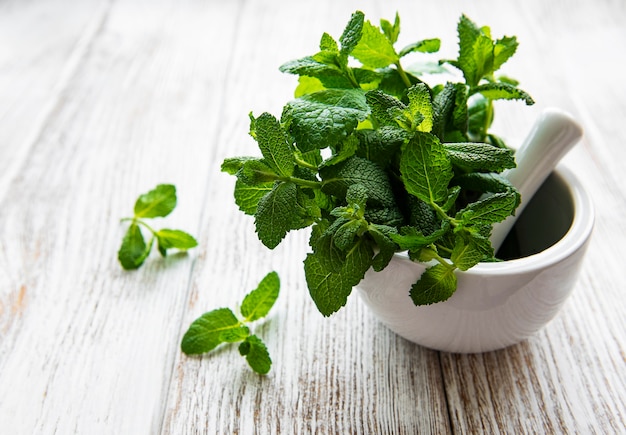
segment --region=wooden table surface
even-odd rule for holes
[[[626,88],[623,71],[626,45],[626,3],[619,1],[410,1],[166,0],[20,1],[0,0],[0,434],[207,434],[568,433],[626,434],[626,316],[624,258],[626,242]],[[517,35],[521,47],[502,71],[518,79],[537,102],[532,108],[515,101],[499,104],[494,130],[516,147],[544,107],[561,107],[581,122],[586,136],[563,163],[577,173],[593,197],[597,215],[593,239],[573,294],[555,320],[530,339],[504,350],[472,355],[447,354],[423,348],[396,336],[377,321],[354,293],[344,310],[327,319],[317,312],[305,285],[302,262],[307,251],[307,231],[293,233],[273,252],[258,242],[251,219],[238,211],[232,199],[233,178],[218,169],[224,157],[255,153],[255,144],[248,134],[248,112],[277,114],[292,95],[297,80],[277,70],[283,62],[313,53],[324,30],[337,38],[356,8],[374,22],[399,12],[403,23],[402,42],[438,36],[443,40],[442,55],[456,56],[456,23],[462,12],[481,25],[491,25],[494,36]],[[234,345],[199,358],[180,353],[180,338],[193,320],[207,310],[234,305],[271,269],[281,275],[282,293],[269,317],[255,329],[265,340],[274,361],[271,373],[263,377],[250,371]],[[119,219],[130,214],[136,197],[160,183],[172,183],[178,188],[178,207],[163,223],[195,234],[201,245],[187,254],[161,258],[155,251],[138,272],[122,271],[116,256],[126,226]]]

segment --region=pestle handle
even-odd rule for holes
[[[583,133],[581,126],[567,113],[561,110],[553,108],[548,108],[541,113],[530,132],[516,153],[516,159],[517,167],[505,171],[501,174],[517,188],[521,195],[521,203],[516,211],[516,216],[510,216],[505,220],[494,225],[491,238],[491,242],[496,253],[525,206],[565,154],[579,141]]]

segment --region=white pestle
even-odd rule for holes
[[[565,154],[579,141],[583,133],[581,126],[566,112],[553,108],[548,108],[542,112],[528,135],[515,154],[517,167],[505,171],[501,174],[516,187],[521,195],[521,202],[514,216],[510,216],[503,221],[495,224],[492,231],[491,242],[496,253],[499,248],[523,210],[535,193]]]

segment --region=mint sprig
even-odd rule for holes
[[[240,342],[239,351],[253,370],[260,374],[266,374],[270,371],[272,362],[267,348],[262,340],[257,336],[252,334],[248,325],[267,316],[279,295],[280,281],[277,272],[271,272],[262,279],[257,288],[245,296],[240,307],[241,319],[229,308],[221,308],[207,312],[193,322],[184,335],[181,342],[181,350],[188,355],[201,354],[209,352],[221,344]]]
[[[177,204],[176,187],[169,184],[160,184],[150,191],[139,196],[135,203],[133,216],[121,220],[125,222],[131,222],[123,238],[121,246],[118,252],[118,258],[123,268],[128,270],[137,269],[143,264],[150,253],[156,239],[158,250],[163,257],[167,256],[168,250],[173,249],[184,251],[196,247],[197,243],[195,238],[182,230],[170,229],[155,230],[147,223],[146,219],[153,219],[167,216],[174,210]],[[146,243],[142,229],[142,227],[151,234],[147,243]]]
[[[237,177],[234,198],[241,211],[254,217],[257,236],[270,250],[277,246],[290,231],[311,226],[310,251],[303,263],[309,292],[321,314],[330,315],[345,305],[353,287],[359,283],[369,268],[379,271],[386,267],[396,251],[406,250],[413,261],[429,262],[428,268],[407,293],[418,306],[447,300],[456,290],[456,270],[467,270],[482,261],[496,261],[489,239],[492,225],[513,214],[521,199],[516,189],[498,173],[515,166],[514,153],[492,130],[495,100],[519,100],[528,105],[535,103],[514,79],[497,74],[519,46],[516,37],[493,38],[488,26],[479,27],[464,15],[457,24],[459,51],[457,59],[440,59],[440,66],[451,65],[462,73],[462,80],[429,85],[416,72],[405,69],[403,63],[408,56],[433,56],[442,44],[438,38],[421,39],[402,47],[396,47],[400,31],[400,19],[397,13],[393,22],[381,19],[380,26],[370,23],[359,10],[352,15],[338,41],[326,32],[321,37],[318,53],[282,64],[281,71],[300,76],[294,99],[285,104],[280,119],[266,113],[251,118],[250,134],[258,144],[261,157],[240,157],[225,159],[221,170]],[[446,71],[443,67],[430,73]]]

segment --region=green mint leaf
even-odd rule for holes
[[[366,93],[366,103],[370,106],[372,115],[379,125],[386,126],[398,126],[392,113],[397,110],[403,111],[406,110],[406,105],[396,98],[379,90],[374,90]]]
[[[137,269],[141,266],[149,254],[152,246],[152,239],[147,246],[139,226],[134,221],[129,227],[123,239],[122,244],[118,253],[118,258],[123,268],[129,270]]]
[[[291,61],[284,64],[280,67],[280,71],[287,73],[314,78],[318,81],[316,82],[308,82],[308,90],[304,86],[299,89],[297,96],[308,94],[314,90],[318,91],[327,88],[334,88],[347,89],[354,88],[353,84],[342,69],[335,64],[336,54],[331,54],[326,52],[322,52],[315,55],[296,60]],[[328,63],[324,62],[326,59]]]
[[[342,142],[333,148],[333,155],[328,159],[323,162],[323,166],[329,166],[334,165],[343,161],[353,156],[356,152],[359,146],[359,140],[354,134],[349,136]]]
[[[320,50],[336,54],[339,54],[339,48],[337,43],[332,36],[325,32],[324,32],[320,41],[319,46]]]
[[[252,157],[236,157],[234,158],[228,158],[224,160],[221,166],[221,171],[229,174],[230,175],[236,175],[238,171],[242,169],[246,162],[252,160],[259,160]]]
[[[410,194],[407,198],[406,202],[409,208],[409,226],[415,227],[424,234],[430,234],[438,228],[440,227],[440,220],[431,205]]]
[[[494,82],[474,87],[471,91],[471,94],[478,93],[491,100],[522,100],[528,105],[533,105],[534,101],[528,93],[511,84],[499,82]]]
[[[320,170],[320,174],[322,178],[322,190],[338,197],[345,197],[349,187],[356,184],[362,185],[368,191],[368,199],[376,204],[384,206],[394,206],[395,202],[391,184],[386,173],[381,167],[370,161],[359,157],[352,157],[345,161],[333,166],[325,167]]]
[[[324,266],[324,261],[319,259],[319,253],[308,254],[304,262],[305,275],[310,294],[318,309],[325,316],[329,316],[345,305],[353,287],[358,284],[370,267],[373,254],[371,247],[362,239],[358,239],[352,248],[347,253],[344,264],[339,271],[328,270]]]
[[[301,97],[288,103],[283,112],[283,117],[291,117],[290,131],[294,136],[298,149],[304,153],[316,149],[322,149],[332,144],[340,142],[346,138],[369,113],[369,108],[365,101],[364,92],[354,89],[330,89]]]
[[[266,163],[280,175],[288,177],[293,174],[295,163],[293,152],[287,140],[287,137],[278,120],[268,113],[264,113],[256,119],[255,125],[258,144]]]
[[[395,18],[393,25],[387,20],[383,19],[380,20],[380,26],[384,34],[389,40],[393,45],[397,42],[400,31],[400,18],[398,13],[396,13]]]
[[[145,194],[141,195],[137,200],[134,207],[134,213],[136,218],[145,218],[164,217],[171,213],[176,206],[177,200],[175,186],[167,184],[160,184],[154,189]]]
[[[402,49],[399,54],[399,57],[403,57],[408,54],[413,52],[432,53],[439,51],[441,43],[440,39],[436,38],[431,39],[427,39],[418,41],[407,46]]]
[[[510,191],[508,192],[498,193],[479,201],[472,203],[457,213],[456,219],[460,221],[463,226],[476,225],[489,225],[503,220],[514,213],[518,198],[516,192]]]
[[[460,232],[456,234],[454,247],[451,254],[450,259],[458,269],[465,271],[482,261],[492,258],[494,253],[490,240],[486,237],[479,233]]]
[[[487,132],[493,121],[493,116],[494,114],[492,101],[480,94],[475,94],[474,98],[471,99],[471,103],[467,109],[468,117],[468,132],[474,141],[482,141],[486,140]]]
[[[379,28],[366,21],[363,25],[362,36],[354,49],[352,50],[351,55],[362,63],[364,67],[375,69],[379,68],[383,68],[395,64],[400,60],[389,38],[382,33]]]
[[[396,228],[390,226],[374,224],[371,224],[368,229],[369,234],[377,245],[378,251],[372,259],[372,268],[376,271],[381,271],[389,264],[398,247],[393,241],[392,237],[397,234]]]
[[[270,272],[261,280],[256,289],[246,295],[242,303],[240,311],[244,317],[246,322],[251,322],[265,317],[269,312],[278,297],[280,288],[280,281],[277,272]]]
[[[455,65],[461,69],[468,85],[472,87],[478,85],[479,81],[486,75],[492,74],[494,70],[494,44],[489,35],[485,31],[489,28],[478,28],[470,19],[463,15],[460,19],[457,28],[459,39],[459,56]]]
[[[258,204],[255,216],[255,225],[258,236],[264,245],[271,249],[275,248],[285,236],[288,231],[292,229],[293,215],[293,205],[297,200],[297,188],[295,184],[290,182],[277,182],[271,191],[262,197]]]
[[[456,88],[453,83],[448,82],[440,92],[436,94],[433,100],[433,125],[431,132],[438,137],[440,141],[444,141],[445,138],[444,133],[447,127],[451,122],[452,112],[454,108],[456,96]]]
[[[253,158],[244,161],[242,167],[236,174],[239,180],[245,184],[253,186],[261,184],[275,181],[278,177],[274,170],[268,165],[264,159]]]
[[[400,170],[404,184],[408,192],[425,202],[438,204],[445,202],[448,196],[448,184],[453,175],[451,164],[445,149],[435,136],[424,133],[418,133],[403,147],[400,163]]]
[[[474,44],[474,61],[477,68],[472,82],[472,86],[477,85],[482,78],[492,74],[494,70],[493,42],[490,37],[481,32]]]
[[[351,53],[358,43],[361,38],[364,24],[364,14],[360,11],[356,11],[352,15],[350,20],[343,32],[339,40],[341,47],[341,53],[345,56]]]
[[[475,172],[471,173],[465,174],[454,178],[453,182],[467,190],[483,193],[491,192],[492,193],[501,193],[505,192],[512,193],[515,197],[515,208],[519,205],[521,198],[520,194],[508,180],[499,174],[493,173],[484,173]]]
[[[274,182],[264,182],[252,185],[247,184],[238,179],[235,184],[234,196],[235,202],[241,211],[249,215],[254,215],[256,212],[258,204],[262,197],[271,191],[273,187]]]
[[[167,249],[177,249],[183,251],[196,247],[198,244],[195,238],[189,234],[180,230],[162,229],[157,231],[155,235],[157,239],[159,251],[165,257]]]
[[[493,70],[496,71],[515,53],[518,46],[519,45],[517,41],[516,37],[506,37],[506,36],[496,41],[494,49],[494,61]]]
[[[417,252],[423,248],[430,245],[439,239],[449,230],[449,224],[444,224],[442,227],[426,235],[423,234],[421,230],[415,227],[402,227],[399,234],[391,234],[390,237],[402,250],[405,250]]]
[[[307,227],[309,226],[321,218],[321,209],[315,196],[311,197],[301,189],[297,189],[297,202],[293,205],[294,209],[292,224],[291,229],[295,230]],[[323,195],[318,189],[315,192]]]
[[[372,224],[391,226],[399,226],[405,221],[405,217],[400,210],[399,207],[395,205],[391,207],[382,207],[378,208],[370,207],[367,208],[364,217],[366,221]]]
[[[399,154],[402,145],[408,134],[397,126],[382,126],[375,130],[357,130],[356,135],[359,140],[359,144],[356,153],[357,156],[371,161],[377,164],[384,169],[388,168],[391,164],[395,156]]]
[[[474,170],[482,170],[494,172],[500,172],[505,169],[516,167],[513,150],[494,147],[493,145],[480,143],[446,143],[444,146],[452,163],[459,167]]]
[[[453,130],[456,130],[460,132],[464,135],[468,132],[468,127],[469,117],[467,104],[468,100],[468,87],[461,83],[458,83],[454,85],[456,89],[455,103],[452,115],[452,124]]]
[[[248,364],[257,374],[267,374],[271,368],[272,362],[267,348],[261,339],[255,335],[249,335],[239,346],[239,351],[241,355],[245,357]]]
[[[454,271],[454,267],[441,264],[437,264],[426,269],[417,282],[412,287],[410,291],[410,296],[415,305],[428,305],[447,300],[453,294],[456,289],[457,283],[457,279]]]
[[[457,26],[457,30],[459,41],[459,53],[456,66],[458,66],[462,71],[468,85],[472,86],[477,84],[477,66],[473,55],[475,42],[480,36],[480,29],[468,18],[464,15],[462,15]]]
[[[328,74],[341,74],[341,71],[337,67],[320,61],[311,56],[308,56],[303,58],[292,60],[283,64],[279,68],[280,71],[286,73],[304,76],[316,77]]]
[[[409,100],[408,110],[410,114],[410,119],[412,119],[413,129],[417,129],[418,131],[429,132],[431,131],[433,124],[433,107],[428,88],[424,83],[419,83],[409,88],[407,95]]]
[[[335,232],[333,240],[335,244],[340,250],[345,251],[354,244],[355,237],[362,234],[367,228],[367,223],[361,219],[351,219],[341,225]]]
[[[227,308],[221,308],[206,313],[194,321],[184,335],[181,344],[181,348],[184,353],[190,355],[208,352],[224,342],[239,341],[234,339],[237,337],[243,338],[249,334],[248,328],[241,324],[232,311]]]
[[[345,220],[336,219],[331,226],[328,221],[324,220],[313,226],[311,233],[309,244],[312,248],[317,260],[322,268],[331,271],[338,272],[344,264],[345,258],[345,253],[340,250],[336,245],[334,241],[334,235],[337,227],[342,224]]]

